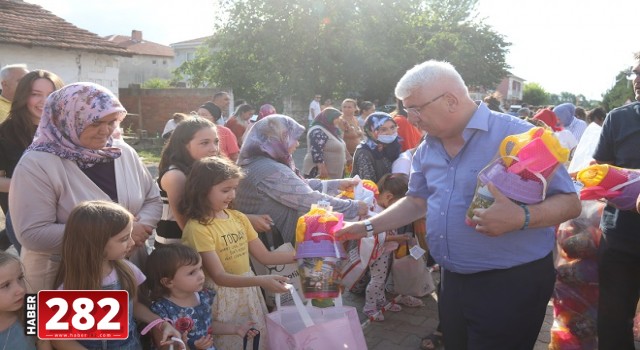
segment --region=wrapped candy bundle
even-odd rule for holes
[[[301,278],[304,297],[311,299],[319,299],[336,298],[340,293],[340,267],[342,260],[346,258],[346,254],[341,244],[335,241],[334,233],[343,226],[343,217],[341,213],[333,212],[328,202],[320,202],[316,205],[313,205],[310,211],[298,219],[296,230],[296,258],[298,262],[298,270]]]
[[[637,170],[626,169],[606,164],[594,164],[578,172],[576,178],[584,186],[580,192],[580,196],[581,200],[599,199],[604,198],[621,210],[630,210],[636,208],[636,201],[640,192],[640,172]]]
[[[487,208],[493,203],[494,199],[487,187],[488,183],[492,183],[507,197],[519,203],[528,204],[534,204],[543,201],[546,194],[546,185],[559,165],[568,160],[569,150],[563,147],[551,131],[536,126],[525,133],[507,136],[501,143],[499,152],[500,156],[478,173],[478,182],[472,202],[467,212],[466,224],[472,225],[473,210],[477,208]]]

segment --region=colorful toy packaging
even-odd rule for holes
[[[551,131],[540,127],[535,127],[524,133],[506,137],[500,145],[499,156],[482,170],[478,175],[478,182],[472,202],[467,212],[466,223],[472,225],[473,210],[477,208],[487,208],[493,203],[494,199],[487,186],[491,182],[507,197],[518,203],[529,204],[540,203],[546,196],[546,185],[559,165],[567,161],[569,154],[569,150],[563,147]]]
[[[321,202],[313,205],[309,212],[298,219],[296,230],[296,258],[298,262],[298,270],[301,279],[304,296],[310,299],[326,299],[339,297],[340,292],[340,284],[341,280],[340,271],[342,260],[347,258],[342,243],[335,241],[334,233],[343,226],[343,214],[334,212],[327,202]]]
[[[576,178],[584,186],[580,192],[580,196],[581,200],[599,199],[604,198],[621,210],[628,210],[635,209],[636,205],[636,201],[640,192],[640,172],[637,170],[626,169],[606,164],[594,164],[578,172]]]
[[[597,349],[597,330],[596,326],[598,299],[598,273],[596,256],[601,236],[599,225],[604,203],[596,201],[583,201],[581,215],[577,218],[561,224],[557,233],[558,257],[556,261],[557,275],[553,296],[554,320],[551,332],[550,350]]]

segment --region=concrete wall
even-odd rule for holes
[[[17,45],[0,44],[0,66],[11,64],[23,63],[27,64],[30,70],[37,69],[42,69],[50,71],[61,77],[66,84],[83,81],[86,82],[93,82],[104,86],[108,88],[116,94],[118,94],[118,88],[119,60],[123,57],[92,53],[75,50],[63,50],[51,48],[37,47],[30,48]]]
[[[152,78],[169,79],[173,78],[171,72],[173,68],[173,58],[169,57],[135,55],[132,57],[122,57],[120,60],[119,83],[119,88],[128,88],[130,84],[141,84]]]

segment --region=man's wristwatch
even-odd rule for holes
[[[364,220],[363,222],[365,226],[367,237],[372,237],[374,233],[373,227],[370,221],[368,220]]]

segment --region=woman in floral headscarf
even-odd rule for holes
[[[119,203],[136,217],[132,233],[137,249],[134,255],[145,256],[144,245],[162,214],[162,204],[157,186],[133,149],[122,141],[114,141],[111,136],[118,123],[126,116],[126,111],[115,96],[107,88],[91,83],[74,83],[66,86],[50,95],[47,99],[34,141],[27,150],[15,169],[9,199],[14,230],[23,246],[21,255],[30,292],[55,288],[53,283],[59,263],[61,245],[65,224],[72,209],[82,201],[95,200],[109,200]]]
[[[281,233],[285,242],[294,243],[296,224],[299,216],[307,212],[313,204],[321,200],[329,201],[335,211],[344,213],[347,218],[365,214],[367,210],[366,203],[357,201],[339,199],[319,192],[323,186],[323,181],[315,179],[305,180],[300,177],[293,161],[292,155],[298,145],[298,138],[304,133],[304,127],[288,116],[275,114],[258,121],[252,128],[241,148],[238,163],[246,173],[236,191],[234,207],[245,214],[268,214]],[[337,192],[355,184],[351,179],[325,181],[329,192]]]
[[[360,144],[355,151],[352,175],[359,175],[360,178],[370,180],[377,183],[384,175],[391,172],[393,162],[397,159],[401,151],[398,134],[398,128],[396,123],[391,115],[381,112],[376,112],[368,116],[363,127],[367,139]]]
[[[312,123],[307,135],[307,153],[304,159],[303,166],[303,174],[308,178],[313,178],[318,177],[322,179],[339,179],[343,177],[345,165],[348,157],[346,145],[342,138],[342,133],[339,128],[341,112],[334,108],[329,107],[318,114]]]

